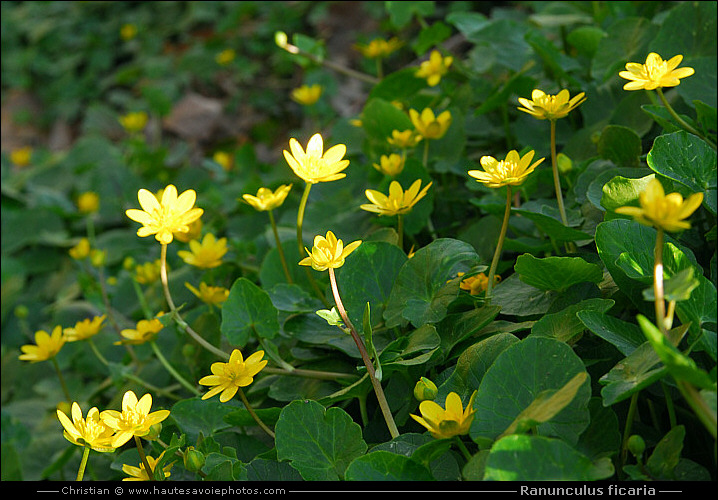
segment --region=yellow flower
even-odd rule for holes
[[[243,199],[254,208],[258,211],[269,211],[282,205],[293,185],[289,184],[287,185],[282,185],[273,192],[271,189],[263,187],[259,189],[256,196],[248,194],[243,194]]]
[[[680,79],[688,77],[694,74],[694,69],[690,67],[676,68],[681,63],[683,56],[678,54],[665,62],[658,53],[650,52],[647,57],[645,64],[636,63],[630,62],[626,64],[626,71],[619,72],[619,76],[630,81],[624,85],[623,89],[628,90],[637,90],[644,89],[651,90],[664,87],[673,87],[680,84]]]
[[[24,167],[30,164],[30,162],[32,155],[32,148],[28,146],[12,150],[10,154],[10,159],[12,163],[19,167]]]
[[[100,202],[99,197],[96,192],[88,191],[89,192],[84,192],[79,195],[76,202],[78,209],[81,213],[92,213],[98,211]]]
[[[181,250],[177,252],[178,256],[182,258],[185,263],[204,269],[216,268],[222,264],[222,258],[228,250],[226,245],[227,239],[223,238],[217,239],[213,234],[209,233],[204,236],[201,243],[197,240],[193,240],[189,242],[190,251]]]
[[[144,237],[155,234],[155,239],[163,244],[171,243],[175,232],[189,232],[189,225],[202,215],[203,210],[199,208],[193,208],[196,198],[196,191],[189,189],[178,196],[176,187],[170,184],[164,190],[160,201],[153,193],[145,189],[140,189],[138,193],[138,200],[143,210],[131,209],[126,211],[127,217],[144,225],[137,232],[137,236]]]
[[[261,371],[268,362],[262,359],[264,355],[264,351],[258,351],[244,360],[240,350],[234,349],[227,363],[220,362],[216,362],[211,365],[211,369],[212,375],[205,376],[199,380],[199,384],[209,386],[214,386],[202,398],[203,401],[221,392],[219,400],[223,403],[228,401],[234,397],[240,387],[245,387],[249,385],[253,382],[253,377]]]
[[[143,130],[146,125],[148,120],[148,116],[145,112],[139,111],[141,112],[132,112],[127,114],[120,117],[119,120],[124,129],[129,132],[138,132]]]
[[[159,319],[154,318],[149,320],[144,319],[137,322],[135,329],[124,329],[120,332],[124,339],[113,344],[117,345],[127,344],[138,345],[143,344],[154,339],[158,332],[164,328],[164,326]]]
[[[148,435],[152,426],[166,419],[170,415],[170,410],[160,410],[150,413],[152,402],[152,398],[151,394],[147,393],[138,401],[137,397],[133,391],[128,391],[123,395],[122,406],[122,413],[115,410],[105,410],[99,416],[106,425],[116,431],[112,441],[112,446],[116,447],[120,447],[128,441],[134,436],[142,437]]]
[[[490,156],[484,156],[479,160],[485,171],[475,170],[468,171],[468,174],[491,188],[496,188],[508,185],[519,185],[523,183],[527,176],[545,159],[542,158],[531,164],[535,151],[530,151],[521,158],[517,151],[513,150],[507,154],[505,160],[499,161]]]
[[[525,107],[518,107],[519,110],[527,113],[538,119],[546,119],[553,120],[565,117],[570,112],[586,100],[584,92],[581,92],[569,100],[569,91],[565,89],[561,90],[557,95],[549,95],[538,89],[534,89],[530,100],[520,97],[518,99],[519,103]]]
[[[236,55],[235,50],[231,49],[226,49],[215,55],[215,60],[219,65],[224,66],[230,64],[234,60]]]
[[[452,120],[451,114],[448,110],[436,116],[430,108],[425,108],[420,114],[414,109],[409,109],[409,114],[412,122],[420,135],[427,139],[439,139],[444,136],[450,125]]]
[[[76,323],[74,327],[64,329],[63,332],[67,342],[72,342],[80,340],[85,340],[97,334],[102,329],[104,320],[106,319],[106,315],[96,316],[93,319],[87,318]]]
[[[468,403],[466,410],[463,409],[461,399],[457,393],[453,392],[449,393],[445,402],[446,409],[442,408],[440,405],[433,401],[428,400],[420,402],[419,409],[422,415],[421,417],[411,414],[410,416],[420,424],[428,429],[433,437],[439,439],[447,438],[468,433],[476,411],[472,407],[477,391],[474,391]]]
[[[416,179],[408,190],[404,191],[398,181],[391,181],[389,188],[389,197],[378,191],[367,189],[364,194],[373,204],[363,204],[359,207],[364,210],[388,216],[399,215],[408,213],[418,201],[422,199],[427,193],[432,184],[432,181],[420,191],[421,179]]]
[[[198,290],[189,283],[185,283],[185,285],[194,295],[207,304],[220,306],[227,298],[229,294],[229,290],[223,287],[210,286],[203,282],[201,282]]]
[[[309,266],[318,271],[323,271],[329,268],[339,268],[344,264],[345,258],[361,244],[361,240],[355,241],[344,247],[342,240],[336,238],[332,231],[328,231],[326,237],[319,235],[315,236],[313,247],[311,252],[305,248],[309,256],[300,261],[299,265]]]
[[[189,231],[185,233],[179,232],[173,233],[173,237],[182,242],[186,243],[192,240],[197,239],[201,235],[202,229],[202,221],[198,218],[193,222],[189,224]]]
[[[153,262],[147,262],[136,266],[134,280],[141,284],[149,284],[157,281],[160,277],[161,259],[157,259]]]
[[[213,160],[221,166],[222,166],[223,170],[227,171],[231,170],[233,163],[233,159],[232,155],[226,152],[222,151],[216,151],[213,156]]]
[[[477,295],[485,291],[488,285],[488,277],[483,273],[478,273],[480,274],[468,277],[462,280],[460,284],[460,289],[470,292],[471,295]],[[495,274],[494,279],[494,284],[501,282],[501,277]],[[459,277],[464,276],[463,272],[457,273]]]
[[[138,467],[131,466],[126,464],[122,464],[122,471],[130,476],[122,479],[124,481],[149,481],[150,479],[148,472],[146,471],[144,463],[140,462]],[[153,476],[154,475],[154,471],[158,462],[160,462],[165,452],[163,451],[156,460],[148,454],[146,457],[148,464],[152,471]],[[171,474],[170,470],[174,464],[174,461],[163,468],[163,474],[165,478],[169,478]]]
[[[403,170],[405,162],[405,158],[399,154],[393,153],[389,155],[381,155],[380,160],[380,164],[374,163],[373,165],[375,169],[389,176],[394,177],[401,173]]]
[[[75,246],[71,248],[68,252],[71,257],[76,260],[81,260],[87,258],[90,254],[91,246],[88,238],[83,237],[79,241]]]
[[[133,24],[124,24],[120,30],[120,35],[122,39],[126,41],[131,39],[135,37],[137,33],[137,27]]]
[[[413,130],[406,130],[402,131],[394,130],[392,132],[392,137],[387,139],[387,142],[392,145],[398,147],[402,149],[410,148],[415,146],[424,138],[419,134],[418,134]]]
[[[87,414],[86,418],[82,418],[82,412],[77,402],[73,402],[71,409],[72,421],[66,414],[60,410],[56,410],[58,418],[64,429],[63,435],[67,440],[76,445],[83,447],[86,445],[99,452],[113,452],[115,448],[112,444],[114,430],[106,426],[100,418],[100,413],[96,407],[91,408]]]
[[[355,44],[354,48],[360,52],[364,56],[371,59],[385,58],[404,44],[395,37],[390,38],[392,39],[386,40],[379,38],[375,39],[365,45],[361,44]]]
[[[293,138],[289,141],[291,153],[285,150],[283,152],[285,158],[294,173],[308,183],[328,182],[344,178],[346,174],[341,172],[349,165],[349,160],[342,159],[346,152],[346,146],[342,144],[335,145],[325,152],[323,150],[323,137],[318,133],[310,138],[305,152],[297,140]]]
[[[429,86],[436,86],[440,81],[442,76],[447,73],[449,67],[453,61],[453,57],[449,56],[444,58],[439,51],[433,50],[428,60],[421,63],[420,67],[415,74],[416,77],[426,79]]]
[[[632,216],[639,223],[667,231],[674,232],[690,228],[690,222],[683,220],[690,216],[701,204],[703,200],[703,193],[696,193],[691,195],[684,201],[682,196],[677,192],[666,195],[660,181],[654,178],[639,195],[640,208],[628,206],[616,208],[616,213]]]
[[[18,359],[33,362],[38,362],[47,360],[53,358],[60,350],[67,340],[62,334],[62,327],[58,325],[53,330],[51,335],[42,330],[35,332],[35,345],[30,344],[21,346],[22,353]]]
[[[311,86],[303,85],[291,91],[291,96],[294,101],[302,105],[309,106],[315,104],[321,96],[323,92],[323,87],[317,83]]]

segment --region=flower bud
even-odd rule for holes
[[[631,435],[628,440],[627,445],[628,450],[636,457],[641,457],[645,449],[646,445],[644,439],[639,435]]]
[[[187,470],[191,472],[197,472],[201,470],[205,463],[205,457],[203,453],[191,446],[188,447],[183,456],[184,465]]]
[[[19,305],[14,308],[14,315],[19,319],[25,319],[27,318],[29,314],[29,310],[27,306],[23,305]]]
[[[437,396],[438,390],[437,386],[430,380],[425,377],[421,377],[415,386],[414,391],[414,397],[419,401],[429,400],[433,400]]]
[[[573,166],[572,161],[568,156],[563,153],[559,153],[557,156],[557,166],[560,173],[565,174],[571,171]]]
[[[150,427],[149,433],[147,435],[143,436],[145,440],[152,441],[158,438],[161,432],[162,428],[162,424],[163,423],[159,422]]]

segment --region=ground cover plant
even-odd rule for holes
[[[716,480],[716,3],[696,2],[386,2],[2,2],[2,480],[441,480]]]

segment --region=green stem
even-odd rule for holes
[[[150,467],[140,439],[139,437],[135,435],[134,438],[138,451],[141,461],[144,467],[150,481],[155,480],[154,475],[154,470]]]
[[[297,218],[297,243],[300,256],[305,254],[303,239],[303,223],[306,206],[312,184],[307,181],[300,203]],[[329,303],[313,277],[310,267],[306,267],[305,270],[308,280],[314,291],[316,296],[321,300],[326,307],[330,307]]]
[[[335,372],[328,372],[295,368],[288,370],[281,368],[265,367],[262,373],[269,373],[278,375],[302,377],[305,378],[311,378],[321,380],[354,379],[356,378],[356,375],[347,373]]]
[[[91,349],[98,359],[105,365],[109,365],[108,361],[107,360],[100,352],[94,342],[92,338],[88,338],[88,343]]]
[[[633,422],[637,408],[637,401],[639,392],[635,392],[631,398],[625,425],[624,430],[622,444],[621,448],[620,461],[621,467],[625,464],[627,455],[627,446],[628,440],[631,435],[632,427]]]
[[[401,214],[397,214],[397,224],[398,242],[398,246],[403,252],[403,218]]]
[[[456,435],[458,436],[454,436],[457,446],[463,455],[466,460],[469,461],[472,457],[465,445],[461,439],[460,436]]]
[[[677,380],[677,385],[681,393],[691,407],[698,418],[701,422],[711,434],[715,440],[717,436],[717,428],[718,424],[715,411],[708,406],[705,401],[700,395],[694,386],[684,380]]]
[[[68,404],[72,404],[72,400],[70,396],[69,391],[65,382],[58,364],[54,356],[51,360],[59,379],[61,386],[66,398]]]
[[[90,449],[89,445],[85,445],[83,451],[81,462],[78,471],[76,481],[82,482],[85,470],[88,460]]]
[[[507,190],[506,207],[501,229],[498,241],[489,271],[487,287],[485,294],[485,304],[490,305],[492,297],[492,293],[495,276],[502,250],[503,243],[507,232],[511,208],[511,185],[506,185]]]
[[[268,211],[270,221],[277,247],[278,252],[283,269],[288,283],[292,284],[293,282],[286,260],[281,243],[278,232],[274,216],[272,210]]]
[[[150,341],[150,344],[155,354],[167,371],[183,386],[196,396],[200,395],[200,392],[180,375],[172,366],[164,356],[161,351],[158,347],[155,341]]]
[[[666,402],[666,407],[668,412],[670,427],[672,430],[677,424],[675,411],[672,399],[667,386],[664,381],[661,381],[661,384]]]
[[[161,257],[160,276],[166,301],[170,308],[170,312],[175,322],[199,344],[209,351],[224,359],[229,359],[229,355],[223,351],[217,348],[208,342],[190,327],[181,317],[173,301],[169,290],[166,260],[167,248],[167,244],[161,244]]]
[[[241,399],[245,407],[253,418],[264,432],[274,439],[275,435],[273,431],[267,427],[254,411],[242,389],[238,387],[238,392]]]
[[[665,306],[663,280],[663,264],[662,260],[664,233],[662,228],[657,229],[656,243],[654,251],[654,297],[656,320],[660,330],[665,335],[667,335],[665,317]]]
[[[340,296],[334,270],[331,266],[328,270],[329,274],[332,292],[334,297],[337,309],[345,324],[349,329],[351,335],[355,342],[368,373],[375,392],[383,415],[392,438],[400,436],[392,415],[381,384],[376,377],[376,373],[365,346],[348,316]]]
[[[133,286],[141,308],[146,319],[152,319],[153,315],[142,290],[139,283],[133,278],[132,280]]]
[[[550,131],[551,153],[553,176],[554,184],[558,206],[562,223],[566,226],[568,226],[563,200],[559,173],[557,164],[556,143],[556,120],[550,120]]]
[[[359,72],[349,68],[347,68],[324,58],[320,58],[311,53],[303,51],[294,45],[288,43],[282,48],[293,54],[300,54],[317,64],[322,65],[337,72],[374,85],[379,83],[379,79],[367,74]]]
[[[664,95],[661,88],[659,86],[656,91],[663,104],[669,113],[678,124],[682,128],[688,132],[697,136],[708,143],[713,149],[716,149],[716,144],[711,141],[683,120],[675,111],[670,105]]]
[[[424,167],[428,170],[428,166],[429,146],[429,140],[426,138],[424,138],[425,143],[424,147],[423,158],[423,163]]]

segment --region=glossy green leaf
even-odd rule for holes
[[[194,442],[200,433],[208,434],[229,427],[229,424],[225,421],[225,417],[237,410],[237,406],[230,403],[220,403],[217,398],[202,401],[199,397],[179,401],[172,406],[171,413],[173,419],[181,430],[187,435],[189,442]]]
[[[627,356],[645,342],[645,338],[637,325],[619,319],[595,310],[583,310],[576,313],[577,318],[592,332],[613,345],[623,354]]]
[[[362,126],[369,137],[382,144],[386,144],[386,139],[392,137],[392,130],[413,130],[413,125],[408,115],[393,105],[390,101],[379,98],[372,98],[366,104],[362,112]]]
[[[256,458],[246,465],[247,475],[247,481],[301,481],[302,478],[298,471],[292,467],[288,462],[279,462],[262,458]]]
[[[564,441],[540,436],[512,435],[503,438],[495,443],[492,447],[486,463],[484,480],[509,481],[592,481],[609,478],[615,473],[610,458],[606,457],[593,462]]]
[[[434,479],[428,469],[414,460],[406,456],[381,450],[368,453],[353,460],[347,468],[345,477],[346,481],[429,481]]]
[[[644,191],[649,182],[656,177],[652,174],[637,179],[633,178],[627,178],[619,175],[604,184],[602,189],[603,193],[600,204],[608,211],[615,212],[616,208],[624,206],[639,206],[639,194]]]
[[[324,481],[344,479],[347,466],[356,458],[365,454],[368,448],[362,437],[361,429],[343,409],[335,407],[326,409],[314,400],[292,401],[283,408],[275,427],[277,458],[281,460],[289,460],[294,468],[299,471],[303,479]]]
[[[221,330],[223,336],[233,345],[240,347],[244,346],[252,338],[262,338],[271,339],[275,337],[279,331],[278,311],[274,306],[268,293],[246,278],[238,278],[232,286],[228,298],[223,304]]]
[[[638,167],[641,153],[641,140],[634,130],[627,127],[616,125],[609,125],[604,128],[598,141],[597,148],[600,156],[611,161],[621,167]]]
[[[567,307],[558,312],[545,315],[534,323],[531,331],[532,335],[536,335],[553,338],[561,341],[571,343],[576,339],[573,338],[582,333],[585,327],[581,320],[576,315],[582,312],[596,311],[602,314],[609,310],[615,303],[612,299],[592,299],[584,300],[578,303]]]
[[[704,204],[715,216],[717,199],[716,192],[718,184],[716,173],[716,152],[706,142],[695,136],[683,131],[679,131],[657,137],[652,148],[647,157],[648,166],[657,173],[674,180],[688,187],[691,191],[704,193]]]
[[[460,271],[467,272],[479,259],[471,245],[455,239],[444,238],[436,240],[421,248],[401,267],[388,300],[384,314],[387,327],[393,327],[409,321],[415,326],[441,321],[445,317],[449,304],[457,297],[459,290],[458,282],[446,283]]]
[[[474,401],[474,407],[477,411],[470,432],[472,439],[486,438],[495,439],[504,432],[521,413],[541,394],[548,390],[558,391],[577,374],[586,371],[582,361],[567,344],[552,339],[530,336],[520,342],[509,347],[499,355],[483,377]],[[586,405],[590,395],[590,384],[582,384],[575,398],[553,419],[536,427],[539,435],[558,436],[570,443],[575,443],[590,421]]]
[[[520,215],[534,222],[538,228],[548,236],[558,241],[579,241],[592,239],[591,235],[580,230],[564,226],[561,221],[548,215],[527,210],[513,208],[510,213]]]
[[[599,283],[604,276],[600,266],[590,263],[579,257],[555,257],[537,258],[530,254],[525,254],[518,257],[514,268],[523,282],[542,290],[564,291],[574,284],[585,282]]]

